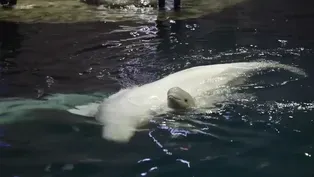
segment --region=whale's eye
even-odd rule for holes
[[[188,100],[186,99],[183,101],[188,102]]]

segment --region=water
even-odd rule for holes
[[[21,177],[58,176],[76,177],[81,176],[195,176],[261,176],[312,177],[314,173],[313,167],[314,143],[313,133],[314,123],[313,63],[314,32],[313,4],[309,1],[260,1],[256,0],[242,3],[225,9],[218,13],[213,13],[196,19],[174,20],[169,19],[163,23],[126,21],[113,23],[101,23],[91,22],[70,24],[48,23],[31,24],[0,22],[1,42],[0,59],[0,95],[4,98],[16,97],[43,99],[53,93],[68,94],[79,93],[88,95],[97,92],[111,94],[126,86],[137,84],[145,84],[179,70],[197,65],[256,60],[260,59],[271,60],[300,67],[309,75],[305,78],[299,77],[288,72],[274,71],[259,72],[237,91],[254,95],[254,100],[236,100],[223,105],[218,113],[184,115],[192,119],[181,119],[182,115],[172,114],[161,116],[159,120],[148,125],[150,131],[138,132],[129,144],[122,145],[106,141],[100,137],[101,127],[97,125],[82,123],[79,117],[54,109],[30,111],[20,116],[20,121],[0,125],[0,171],[1,177],[17,176]],[[11,114],[1,114],[1,119],[9,119]],[[26,121],[27,117],[36,117]]]

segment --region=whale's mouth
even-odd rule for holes
[[[182,100],[180,98],[173,95],[169,95],[166,97],[170,100],[174,100],[179,101]]]
[[[167,98],[168,102],[167,100],[168,104],[168,107],[174,109],[178,110],[179,109],[185,109],[186,107],[182,101],[183,100],[179,97],[172,95],[169,94],[167,97],[168,99]]]

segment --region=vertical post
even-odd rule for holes
[[[165,8],[165,0],[158,0],[158,4],[159,10],[164,10]]]
[[[9,5],[12,6],[17,4],[17,0],[9,0]]]
[[[174,0],[174,10],[176,11],[180,9],[181,5],[181,0]]]
[[[0,0],[0,4],[4,7],[11,7],[17,4],[17,0]]]

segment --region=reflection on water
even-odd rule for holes
[[[284,6],[258,1],[255,3],[245,3],[238,7],[225,10],[221,13],[197,19],[183,20],[172,20],[137,24],[131,22],[117,23],[51,24],[25,24],[1,23],[0,84],[1,97],[29,97],[33,99],[42,99],[49,94],[58,93],[79,93],[90,94],[98,91],[112,93],[126,86],[148,83],[178,70],[199,65],[265,59],[298,66],[307,72],[308,77],[301,78],[282,71],[265,71],[249,78],[248,82],[237,89],[237,93],[248,93],[253,95],[252,99],[237,99],[221,104],[218,112],[175,114],[161,115],[146,127],[150,130],[138,132],[129,144],[121,145],[106,141],[99,136],[102,129],[99,125],[84,123],[81,118],[55,109],[37,110],[22,114],[21,119],[33,116],[34,119],[27,121],[17,121],[11,124],[0,125],[0,176],[76,176],[231,176],[309,176],[313,175],[313,110],[314,106],[313,81],[313,19],[311,15],[312,6],[298,2],[288,3]],[[2,114],[0,119],[9,118]]]
[[[182,1],[182,8],[180,13],[169,11],[161,13],[158,13],[157,5],[157,0],[121,0],[117,1],[105,0],[87,0],[86,2],[78,0],[51,0],[47,2],[46,0],[24,0],[17,3],[13,10],[0,10],[0,19],[5,20],[30,23],[31,22],[39,23],[43,22],[50,23],[67,23],[99,21],[105,22],[118,21],[138,21],[142,22],[153,21],[160,17],[162,19],[170,17],[176,19],[183,19],[199,17],[205,15],[219,12],[224,9],[245,1],[246,0],[188,0]],[[167,0],[167,6],[172,6],[172,1]]]

